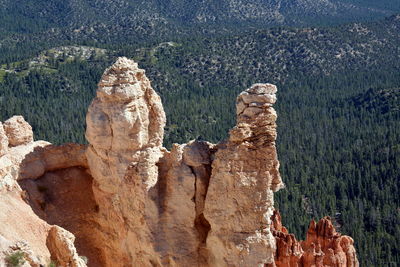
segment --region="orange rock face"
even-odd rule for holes
[[[269,266],[284,267],[305,267],[309,266],[318,267],[328,266],[335,267],[358,267],[359,265],[354,246],[354,242],[351,237],[342,235],[336,231],[331,221],[330,217],[324,217],[317,223],[313,220],[311,221],[305,241],[297,241],[293,234],[289,234],[287,229],[281,224],[281,216],[276,210],[271,218],[272,222],[271,229],[276,240],[275,265]]]

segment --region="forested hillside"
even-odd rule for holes
[[[26,0],[20,1],[0,0],[0,54],[12,55],[9,60],[14,61],[28,55],[27,51],[46,49],[58,45],[72,44],[99,45],[110,44],[154,42],[163,41],[167,38],[182,38],[195,35],[219,36],[240,31],[251,31],[255,29],[274,26],[304,26],[329,25],[350,22],[374,20],[392,15],[400,12],[400,2],[391,0],[374,1],[368,0],[253,0],[214,0],[210,1],[198,0],[194,1],[180,0],[159,1],[155,0],[95,0],[68,0],[64,1],[56,0]]]
[[[38,32],[54,28],[78,27],[83,26],[95,26],[101,24],[109,26],[116,25],[123,27],[154,25],[173,24],[177,26],[186,25],[203,25],[210,24],[225,25],[255,23],[265,26],[278,25],[298,25],[310,23],[316,23],[331,24],[345,21],[387,16],[400,11],[400,2],[388,0],[377,1],[365,0],[316,0],[312,1],[302,0],[217,0],[205,1],[171,0],[165,1],[149,0],[145,1],[141,0],[98,0],[94,1],[86,0],[81,1],[71,0],[26,0],[22,1],[2,0],[0,4],[0,21],[3,31],[8,32],[29,33]]]
[[[174,28],[175,23],[181,19],[192,18],[196,13],[166,19],[157,15],[154,23],[150,21],[146,29],[143,23],[131,28],[119,24],[111,27],[96,20],[112,15],[95,11],[103,6],[104,1],[88,1],[88,22],[98,21],[92,26],[49,29],[55,25],[62,25],[64,20],[80,20],[82,15],[71,9],[75,5],[83,5],[86,1],[69,1],[67,5],[37,1],[32,7],[42,11],[34,13],[31,21],[38,21],[34,29],[26,19],[23,25],[13,24],[10,13],[8,26],[2,28],[5,37],[0,40],[0,121],[19,113],[33,126],[36,138],[50,141],[58,144],[66,142],[84,142],[85,115],[102,72],[120,55],[134,58],[146,72],[155,88],[162,97],[168,119],[165,141],[167,148],[174,142],[181,143],[196,138],[217,142],[224,139],[235,118],[234,106],[236,94],[256,82],[270,82],[278,85],[278,151],[281,164],[281,174],[287,188],[276,194],[277,204],[290,231],[301,237],[311,219],[330,215],[341,232],[354,237],[361,266],[400,266],[400,250],[398,243],[400,236],[400,47],[400,16],[395,16],[376,22],[327,27],[254,29],[245,31],[222,30],[218,33],[209,28],[206,35],[197,32],[189,37],[191,30]],[[370,5],[374,9],[382,9],[394,1],[360,1],[342,1],[356,6],[361,3]],[[186,1],[180,1],[173,12],[166,6],[162,13],[180,14],[180,10],[188,10]],[[50,21],[46,13],[65,8],[71,8],[62,16]],[[130,7],[122,0],[109,2],[112,8]],[[13,2],[2,0],[0,5],[15,10],[19,10]],[[199,1],[190,12],[200,10],[203,2]],[[239,5],[246,1],[222,1]],[[180,34],[170,37],[171,30]],[[144,34],[142,39],[137,38],[138,34]],[[299,4],[304,1],[291,1]]]

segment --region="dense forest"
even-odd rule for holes
[[[182,34],[169,39],[167,26],[156,39],[157,30],[148,38],[132,40],[138,34],[125,38],[108,27],[95,26],[92,33],[88,27],[71,34],[71,29],[57,29],[40,34],[34,34],[50,26],[49,22],[44,20],[24,35],[21,28],[8,30],[19,32],[14,35],[8,35],[0,41],[0,120],[3,121],[15,114],[22,114],[33,127],[36,139],[43,139],[58,144],[69,142],[86,143],[84,136],[86,110],[94,95],[101,73],[119,56],[128,56],[139,62],[140,67],[144,68],[154,87],[161,96],[168,119],[164,145],[170,147],[173,142],[183,143],[195,138],[218,142],[226,138],[228,131],[235,123],[235,98],[238,93],[256,82],[270,82],[278,85],[278,100],[276,107],[278,114],[278,153],[281,164],[281,175],[287,187],[276,194],[276,205],[282,214],[284,224],[299,238],[303,238],[310,220],[330,215],[339,231],[354,238],[361,266],[396,266],[400,265],[400,153],[400,16],[393,16],[376,22],[354,23],[332,27],[249,29],[234,32],[226,28],[218,34],[207,31],[189,36],[190,29],[180,30]],[[50,5],[46,8],[64,8]],[[100,28],[105,31],[96,32]]]
[[[50,30],[54,33],[54,29],[64,29],[69,28],[83,30],[86,34],[103,29],[113,30],[121,28],[125,31],[129,28],[135,28],[140,32],[150,32],[152,28],[163,29],[171,31],[173,27],[192,26],[206,26],[210,24],[219,27],[233,25],[242,27],[252,25],[264,26],[319,24],[335,24],[347,21],[363,20],[380,17],[389,16],[400,11],[400,5],[399,1],[385,0],[378,1],[366,0],[315,0],[311,1],[301,0],[254,0],[250,1],[224,0],[193,1],[183,0],[168,0],[164,1],[152,0],[82,0],[78,1],[70,0],[26,0],[20,1],[0,0],[0,33],[35,33]],[[92,28],[88,33],[84,28]]]

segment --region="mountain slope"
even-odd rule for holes
[[[144,1],[140,0],[133,1],[123,0],[69,0],[65,1],[55,0],[46,1],[42,0],[21,0],[17,1],[3,0],[0,3],[0,8],[2,30],[6,32],[36,32],[53,28],[85,26],[91,26],[99,24],[114,25],[128,25],[147,24],[160,25],[172,23],[177,26],[212,24],[221,25],[255,23],[266,26],[275,25],[298,25],[310,23],[337,23],[345,21],[377,17],[387,16],[400,11],[400,3],[388,0],[376,2],[365,0],[259,0],[252,1],[246,0],[213,0],[209,1],[201,0],[192,1],[184,0],[169,0],[165,1],[153,0]]]

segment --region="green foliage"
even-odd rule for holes
[[[50,267],[57,267],[57,263],[54,261],[50,261],[49,265],[47,266]]]
[[[361,94],[354,98],[354,103],[360,106],[371,111],[375,110],[380,113],[399,112],[400,110],[400,88],[387,88],[383,90],[382,88],[371,88],[366,92]]]
[[[6,259],[7,266],[14,267],[18,267],[23,265],[25,261],[24,256],[25,254],[21,251],[17,251],[7,256]]]
[[[6,71],[2,69],[0,69],[0,83],[4,81],[4,78],[6,74]]]
[[[379,1],[357,0],[330,1],[328,6],[324,0],[315,0],[305,5],[295,1],[287,1],[283,4],[277,1],[266,0],[246,1],[211,0],[207,1],[169,0],[170,1],[143,0],[129,1],[125,0],[95,1],[83,0],[78,2],[70,0],[63,1],[49,0],[25,0],[21,2],[11,1],[5,1],[1,3],[0,15],[3,34],[10,32],[25,33],[32,33],[45,32],[49,30],[73,29],[80,28],[76,25],[85,26],[80,29],[88,34],[94,33],[90,27],[99,29],[106,28],[108,32],[122,27],[135,29],[137,33],[144,30],[144,34],[156,27],[162,30],[169,30],[171,25],[178,28],[177,32],[181,32],[184,27],[195,25],[217,25],[221,28],[231,25],[246,25],[257,23],[261,26],[282,25],[303,25],[307,23],[330,24],[353,20],[389,15],[396,11],[400,11],[400,5],[398,1],[384,0]]]

